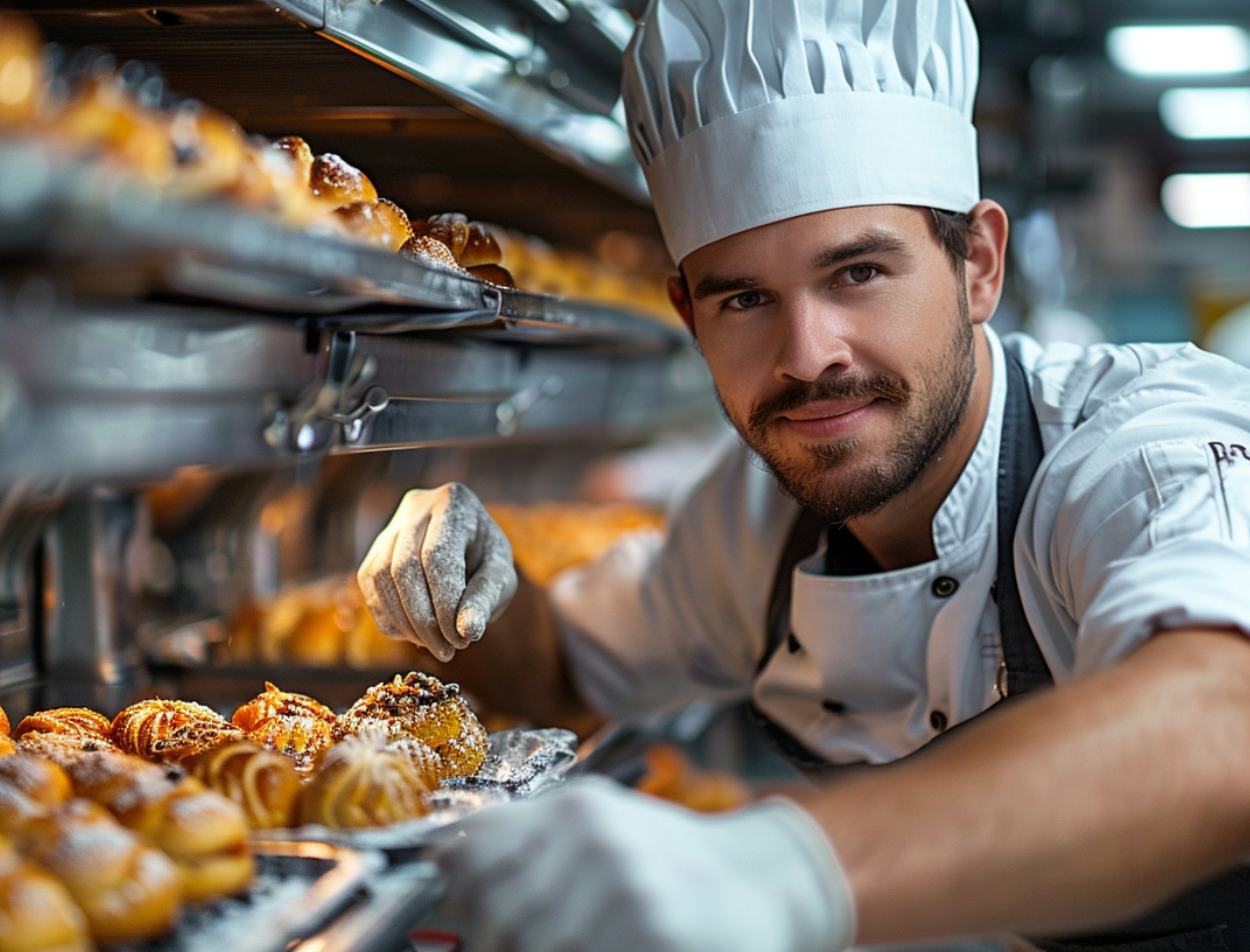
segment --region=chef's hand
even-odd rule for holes
[[[389,524],[375,540],[357,573],[360,587],[380,630],[387,636],[406,639],[427,647],[440,661],[449,661],[455,652],[480,638],[488,622],[500,615],[516,591],[517,583],[510,543],[471,490],[462,484],[449,483],[433,490],[410,490],[403,498]]]
[[[854,913],[849,887],[833,849],[813,820],[790,801],[769,800],[733,813],[703,816],[597,778],[575,782],[555,794],[481,810],[458,825],[433,853],[448,883],[442,911],[458,924],[465,952],[842,952],[854,935]]]

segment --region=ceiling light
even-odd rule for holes
[[[1164,125],[1173,135],[1186,139],[1217,139],[1250,138],[1250,87],[1235,88],[1183,88],[1167,90],[1160,98],[1159,111]]]
[[[1116,27],[1109,32],[1107,39],[1107,52],[1113,63],[1124,72],[1142,76],[1234,74],[1250,70],[1250,36],[1241,28],[1229,25],[1142,25]]]
[[[1163,208],[1170,219],[1181,226],[1189,228],[1211,228],[1250,227],[1250,173],[1228,173],[1194,174],[1174,174],[1164,181],[1161,192]]]

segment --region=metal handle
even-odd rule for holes
[[[546,378],[540,383],[517,392],[496,407],[497,432],[500,436],[509,437],[514,435],[518,430],[522,417],[536,406],[560,394],[563,389],[563,379],[554,375]]]

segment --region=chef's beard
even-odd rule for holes
[[[940,454],[964,418],[970,400],[975,370],[974,334],[962,285],[958,292],[959,324],[944,355],[921,370],[931,400],[908,415],[916,397],[912,387],[901,377],[884,373],[861,375],[840,374],[821,377],[809,383],[795,382],[756,405],[745,422],[725,410],[746,443],[760,456],[788,495],[829,521],[839,523],[874,512],[911,485]],[[863,442],[856,436],[820,443],[806,443],[784,455],[771,442],[769,430],[779,415],[817,400],[877,399],[897,406],[903,424],[885,458],[851,470]],[[836,470],[844,470],[844,477],[831,478]]]

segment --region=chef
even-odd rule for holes
[[[1250,374],[1190,346],[1042,347],[1022,335],[1000,340],[988,326],[1002,290],[1009,223],[1002,207],[979,196],[973,108],[978,40],[964,0],[653,0],[627,53],[624,93],[629,129],[678,273],[670,295],[705,357],[738,440],[726,447],[675,512],[667,539],[629,540],[593,566],[563,574],[545,597],[513,572],[507,541],[464,485],[409,493],[361,566],[360,582],[383,630],[474,665],[483,691],[551,720],[590,708],[625,722],[701,700],[749,703],[765,736],[814,778],[811,786],[711,819],[596,781],[473,816],[441,850],[449,911],[464,923],[466,949],[834,952],[851,946],[1013,933],[1055,948],[1250,949],[1250,772]]]

